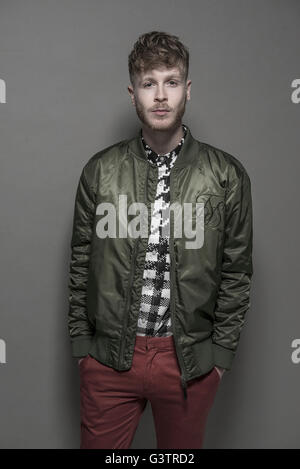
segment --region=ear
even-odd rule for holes
[[[135,107],[135,102],[134,91],[132,87],[132,86],[129,85],[127,88],[131,98],[132,103]]]
[[[187,100],[190,100],[191,84],[193,82],[190,80],[188,80],[186,84],[187,86]]]

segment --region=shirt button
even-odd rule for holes
[[[165,160],[164,156],[160,156],[159,159],[159,160],[162,164]]]

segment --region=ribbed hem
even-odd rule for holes
[[[235,352],[234,351],[227,348],[221,346],[215,343],[213,343],[214,361],[216,366],[230,370],[235,356]]]
[[[71,339],[72,355],[74,357],[83,357],[87,355],[91,346],[93,338],[93,336],[89,336],[85,335],[86,336],[81,336],[75,337]]]

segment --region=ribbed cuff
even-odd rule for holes
[[[213,343],[214,359],[215,365],[221,368],[225,368],[226,370],[230,370],[235,356],[235,352],[234,351],[227,348],[221,346],[215,343]]]
[[[75,337],[71,339],[72,355],[74,357],[83,357],[87,355],[88,355],[89,350],[92,343],[93,337],[94,336],[83,335],[85,336],[81,336]]]

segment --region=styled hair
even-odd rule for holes
[[[131,84],[134,85],[135,76],[142,72],[144,73],[154,68],[157,68],[164,65],[168,68],[172,68],[178,66],[182,71],[185,81],[187,80],[189,68],[189,52],[187,47],[180,42],[179,37],[164,32],[152,31],[139,36],[137,41],[135,42],[132,50],[128,57],[128,65]]]

